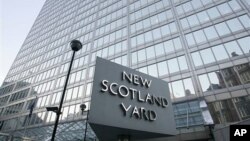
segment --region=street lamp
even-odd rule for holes
[[[85,141],[86,141],[87,125],[88,118],[89,110],[87,110],[87,114],[85,126],[84,140]],[[82,110],[82,114],[83,116],[83,112],[86,110],[84,109],[88,109],[87,108],[86,104],[81,104],[80,106],[81,112]]]
[[[76,52],[80,50],[82,47],[82,43],[78,40],[72,40],[70,43],[71,48],[73,51],[73,53],[70,64],[67,75],[66,80],[64,86],[63,92],[61,98],[59,106],[59,108],[55,107],[46,107],[47,111],[52,111],[56,113],[56,118],[53,131],[51,141],[54,141],[55,137],[58,124],[60,115],[62,113],[61,111],[64,98],[68,82],[68,81],[70,74],[74,58]]]

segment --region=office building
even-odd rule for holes
[[[207,140],[212,138],[209,132],[214,125],[214,135],[229,124],[240,122],[246,122],[250,116],[250,2],[246,0],[47,0],[41,10],[23,44],[0,89],[0,140],[9,136],[20,140],[26,138],[42,141],[49,140],[51,136],[56,114],[52,112],[47,112],[45,107],[52,106],[58,106],[70,60],[72,52],[68,43],[75,38],[83,42],[83,47],[76,55],[68,85],[59,126],[58,127],[56,140],[71,141],[82,140],[84,136],[86,113],[82,113],[79,105],[86,102],[89,106],[96,55],[101,57],[164,80],[168,82],[173,104],[178,135],[170,139],[179,140]],[[95,134],[89,129],[87,133],[87,140],[96,140]]]

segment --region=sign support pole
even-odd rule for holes
[[[130,141],[130,135],[119,135],[118,137],[118,141]]]

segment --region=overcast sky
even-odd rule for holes
[[[34,22],[42,7],[45,1],[46,0],[0,0],[0,85],[1,87],[3,81],[7,74],[15,58],[25,39]]]

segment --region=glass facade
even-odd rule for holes
[[[55,113],[47,112],[45,107],[52,106],[58,106],[72,53],[68,43],[75,38],[83,42],[83,48],[76,54],[65,97],[58,131],[57,140],[73,140],[82,139],[85,126],[86,113],[81,113],[80,104],[85,103],[89,106],[96,56],[101,57],[169,82],[170,93],[172,98],[177,129],[179,134],[206,130],[203,125],[205,124],[204,109],[201,105],[201,101],[206,101],[205,109],[208,109],[215,124],[222,124],[245,120],[250,117],[250,25],[250,4],[248,0],[114,0],[47,0],[44,5],[25,40],[0,89],[0,131],[20,138],[27,137],[37,140],[46,140],[50,138],[55,118]],[[96,137],[90,128],[87,133],[87,138],[93,141]]]

